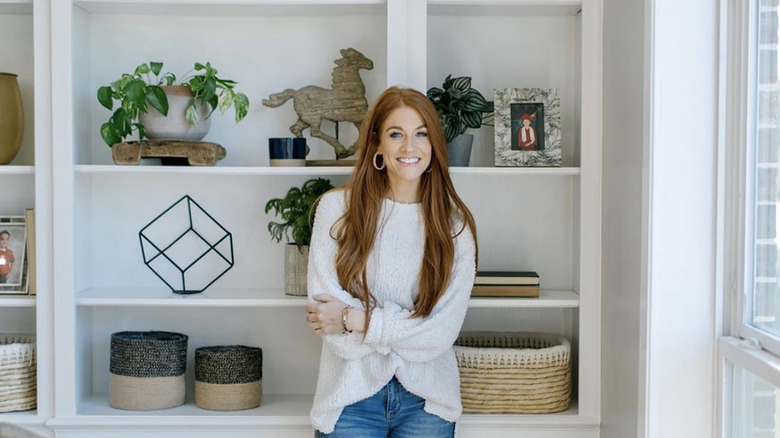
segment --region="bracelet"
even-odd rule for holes
[[[349,311],[353,309],[352,308],[351,306],[347,306],[343,308],[341,312],[343,328],[343,332],[341,333],[352,333],[352,330],[347,329],[347,320],[349,313]]]

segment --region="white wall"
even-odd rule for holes
[[[643,123],[645,118],[644,91],[645,0],[604,0],[604,89],[602,257],[602,438],[625,438],[636,436],[638,424],[639,360],[639,323],[641,279],[641,264],[643,133]]]
[[[640,401],[640,412],[646,402],[646,422],[639,435],[650,438],[713,437],[713,413],[715,374],[714,345],[715,297],[715,231],[717,124],[718,2],[707,0],[652,0],[651,4],[650,57],[652,64],[650,83],[648,160],[649,184],[647,193],[647,283],[641,309],[646,310],[646,330],[647,354],[642,363],[646,368],[646,398]]]

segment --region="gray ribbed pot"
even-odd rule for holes
[[[150,139],[170,140],[199,141],[205,137],[210,128],[209,106],[205,105],[195,105],[199,120],[198,125],[192,125],[186,118],[185,113],[193,98],[193,93],[189,86],[161,86],[169,102],[168,115],[164,116],[150,105],[145,112],[141,112],[139,120],[145,127],[145,135]]]
[[[468,167],[469,165],[473,140],[473,134],[461,134],[446,145],[449,158],[449,167]]]
[[[302,246],[300,250],[295,244],[287,244],[285,247],[285,294],[296,296],[307,296],[307,272],[309,249],[308,245]]]

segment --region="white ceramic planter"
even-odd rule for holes
[[[146,113],[141,113],[140,120],[146,130],[146,137],[151,139],[172,140],[199,141],[203,139],[210,129],[209,105],[203,105],[196,107],[199,115],[199,125],[193,125],[186,120],[185,112],[191,101],[193,96],[191,89],[187,86],[162,86],[168,100],[169,108],[167,117],[162,115],[159,111],[149,106]]]

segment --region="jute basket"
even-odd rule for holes
[[[188,336],[179,333],[155,331],[143,332],[128,332],[113,333],[111,337],[109,396],[109,405],[117,409],[134,410],[154,410],[179,406],[185,402],[185,379],[187,344]]]
[[[202,347],[195,350],[195,397],[196,405],[203,409],[223,411],[233,411],[249,409],[260,406],[262,399],[262,352],[261,348],[239,345]]]
[[[24,334],[9,334],[0,336],[0,412],[21,411],[35,409],[37,404],[37,383],[36,340],[34,335]]]
[[[463,332],[454,344],[460,374],[463,411],[469,413],[551,413],[566,410],[571,403],[571,383],[570,342],[564,337],[559,335],[536,333]]]
[[[4,423],[0,423],[0,438],[45,438],[40,435],[32,433],[17,426],[10,424]]]

